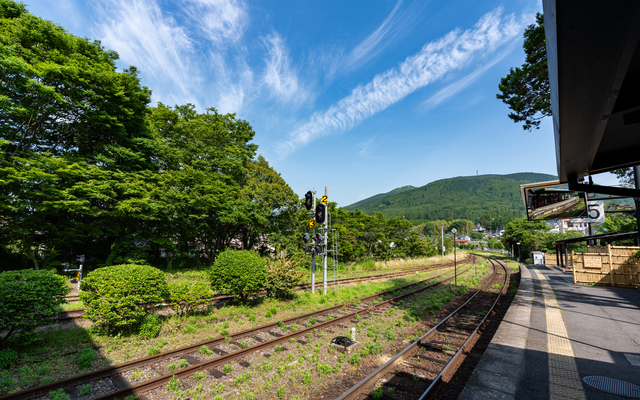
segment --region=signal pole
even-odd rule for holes
[[[327,240],[328,214],[328,188],[329,187],[325,186],[325,196],[324,196],[327,200],[327,207],[325,207],[325,211],[323,227],[322,229],[324,250],[323,263],[323,295],[327,295],[327,258],[328,254],[327,249]]]
[[[311,284],[311,293],[314,294],[315,292],[315,246],[313,246],[312,249],[312,256],[311,265],[312,269]],[[313,190],[313,206],[312,211],[313,209],[315,214],[316,204],[316,187],[314,187]],[[316,232],[315,226],[314,224],[312,237],[312,241],[315,240],[315,236]]]

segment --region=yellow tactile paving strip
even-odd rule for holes
[[[547,345],[548,351],[550,395],[550,400],[561,399],[577,399],[584,400],[585,398],[574,355],[563,318],[553,290],[544,275],[534,269],[541,286],[544,298],[545,310],[547,329]]]

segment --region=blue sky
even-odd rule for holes
[[[508,2],[459,0],[443,1],[375,0],[306,2],[301,1],[184,0],[176,3],[166,0],[25,0],[30,12],[61,25],[74,34],[100,40],[105,47],[119,52],[121,69],[130,65],[138,67],[143,84],[153,90],[153,101],[170,105],[194,103],[201,112],[211,106],[224,113],[233,112],[253,125],[258,150],[301,197],[314,186],[324,193],[324,185],[329,186],[329,198],[342,206],[405,185],[421,186],[438,179],[479,174],[504,174],[518,172],[538,172],[556,174],[555,153],[551,120],[544,121],[539,131],[527,132],[507,118],[508,108],[495,97],[500,78],[523,62],[522,33],[541,9],[541,1],[513,0]]]

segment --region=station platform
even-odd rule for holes
[[[563,274],[555,269],[538,265],[521,266],[521,280],[519,290],[501,324],[460,396],[460,400],[499,399],[607,399],[640,398],[640,290],[594,286],[574,285],[572,274]]]

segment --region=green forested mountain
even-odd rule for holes
[[[439,180],[418,188],[407,186],[357,202],[344,208],[348,210],[358,209],[368,214],[381,212],[388,217],[394,217],[403,216],[407,219],[416,222],[429,220],[466,219],[476,222],[487,216],[496,217],[524,217],[524,212],[519,189],[520,184],[557,180],[557,176],[537,173],[515,173],[507,175],[488,175],[461,177]]]
[[[409,190],[416,189],[415,187],[410,185],[406,185],[392,190],[386,193],[378,194],[352,204],[344,208],[352,211],[358,209],[363,210],[369,204],[378,199],[392,194],[404,192]]]

